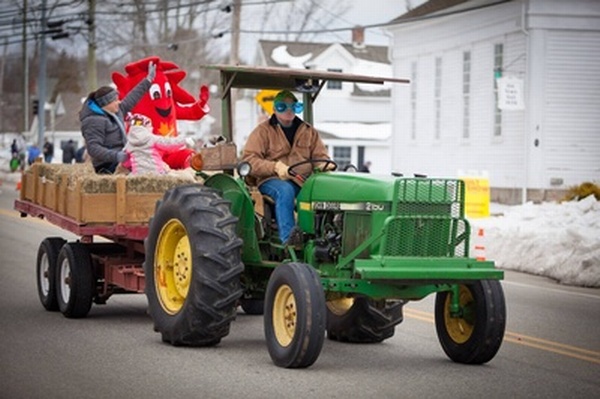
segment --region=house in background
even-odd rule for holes
[[[315,103],[314,126],[318,129],[334,160],[342,167],[350,163],[360,167],[364,162],[371,161],[371,172],[389,174],[392,166],[390,149],[392,112],[391,107],[391,86],[356,84],[345,82],[328,82],[319,94]],[[256,65],[273,67],[306,68],[327,71],[337,71],[345,73],[390,77],[392,70],[388,55],[388,47],[364,45],[364,29],[357,28],[353,31],[352,44],[269,41],[263,40],[259,42]],[[267,116],[254,100],[256,91],[245,91],[236,105],[238,118],[236,122],[236,141],[240,149],[249,134],[259,121]]]
[[[393,20],[389,30],[393,36],[391,56],[394,76],[412,79],[409,87],[394,87],[393,100],[392,169],[401,172],[415,172],[438,176],[455,176],[460,173],[487,172],[490,180],[492,200],[507,203],[519,203],[526,200],[540,201],[560,198],[564,190],[587,181],[600,183],[600,1],[596,0],[431,0]]]

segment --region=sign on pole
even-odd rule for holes
[[[485,173],[480,176],[460,176],[459,178],[465,182],[465,213],[468,218],[485,218],[490,216],[490,189],[489,178]]]
[[[521,110],[525,109],[523,87],[523,80],[515,77],[502,77],[497,79],[498,89],[498,108],[502,110]]]

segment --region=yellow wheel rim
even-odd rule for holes
[[[354,298],[340,298],[332,300],[327,302],[327,306],[330,311],[337,316],[341,316],[347,313],[354,304]]]
[[[458,344],[462,344],[468,341],[472,334],[474,329],[474,316],[473,312],[474,300],[471,291],[466,286],[462,285],[459,288],[459,304],[463,314],[461,317],[452,317],[450,311],[452,294],[447,295],[444,307],[444,317],[446,330],[451,339]]]
[[[171,219],[164,225],[159,234],[156,247],[154,271],[155,286],[159,301],[164,310],[171,315],[178,313],[181,309],[187,297],[192,279],[192,260],[190,242],[186,229],[179,220]]]
[[[276,339],[281,346],[286,347],[292,342],[296,328],[297,320],[297,313],[296,302],[291,287],[287,285],[282,285],[278,289],[274,299],[273,314],[273,326]]]

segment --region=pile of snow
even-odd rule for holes
[[[551,202],[539,204],[528,203],[518,206],[504,207],[504,215],[481,219],[470,220],[474,232],[483,227],[485,252],[486,258],[494,260],[497,267],[548,277],[566,285],[593,287],[600,287],[600,203],[591,195],[580,201],[557,203]]]

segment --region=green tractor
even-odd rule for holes
[[[303,368],[312,365],[320,354],[325,338],[352,343],[379,343],[393,336],[396,327],[403,319],[403,305],[435,293],[435,321],[438,338],[445,353],[452,361],[468,364],[480,364],[490,361],[501,347],[506,321],[505,301],[500,281],[504,274],[491,262],[469,258],[470,225],[465,218],[465,186],[461,180],[441,178],[382,176],[346,171],[320,171],[324,160],[308,160],[315,172],[306,179],[297,198],[297,223],[303,233],[303,245],[291,247],[280,244],[271,203],[247,182],[248,164],[240,164],[236,169],[205,175],[204,185],[181,186],[168,191],[156,207],[145,243],[146,293],[155,330],[161,333],[163,341],[179,346],[212,346],[228,334],[239,305],[246,313],[263,315],[265,336],[270,357],[278,367]],[[205,67],[219,70],[221,75],[224,132],[231,139],[231,88],[269,89],[292,89],[303,93],[305,121],[311,122],[314,102],[327,80],[379,84],[389,81],[403,83],[407,80],[307,70],[218,65]],[[298,164],[289,167],[293,176]]]

